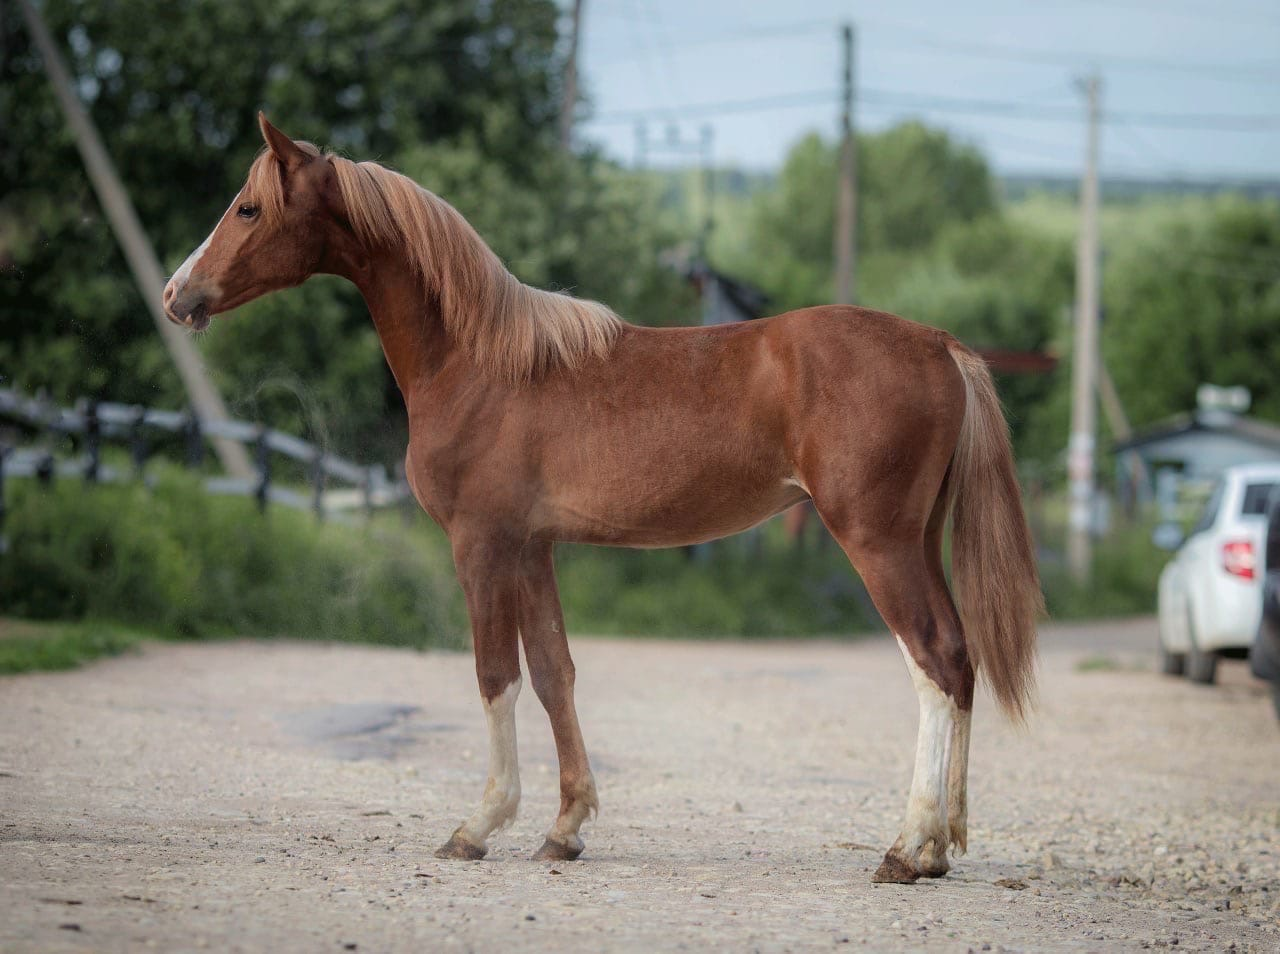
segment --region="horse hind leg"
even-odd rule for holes
[[[943,538],[949,507],[948,493],[945,484],[935,503],[925,535],[924,556],[929,576],[930,608],[942,634],[943,666],[948,672],[948,690],[956,706],[951,734],[947,783],[947,815],[950,846],[963,855],[967,850],[967,788],[971,722],[976,678],[962,624],[943,569]]]
[[[874,875],[872,881],[910,883],[922,877],[939,877],[948,871],[947,849],[957,836],[953,822],[960,823],[959,840],[963,845],[963,776],[965,768],[954,752],[961,735],[967,744],[967,719],[962,714],[972,702],[972,674],[960,625],[941,576],[940,561],[935,574],[930,556],[919,537],[871,547],[845,544],[846,549],[904,656],[918,698],[919,720],[914,770],[903,827]],[[953,778],[961,782],[954,794],[950,792]]]
[[[950,759],[947,787],[948,797],[948,818],[950,845],[959,855],[967,852],[967,786],[973,691],[975,678],[971,667],[966,678],[969,705],[958,705],[952,732]]]
[[[915,650],[902,636],[895,633],[916,690],[919,704],[919,722],[914,770],[905,818],[901,832],[873,876],[874,881],[913,882],[921,876],[940,877],[948,871],[947,848],[950,838],[948,819],[948,793],[950,749],[956,716],[956,705],[914,658]]]

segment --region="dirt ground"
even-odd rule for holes
[[[361,647],[246,642],[162,645],[74,672],[0,679],[0,950],[340,951],[721,949],[779,951],[862,945],[879,950],[1112,950],[1175,946],[1179,949],[1280,951],[1280,735],[1267,697],[1239,663],[1224,665],[1222,685],[1203,689],[1152,672],[1153,623],[1142,621],[1080,627],[1049,626],[1043,635],[1042,704],[1029,730],[1013,730],[982,696],[974,724],[969,846],[947,878],[910,887],[868,881],[904,810],[915,731],[915,700],[900,656],[888,637],[853,643],[752,644],[577,640],[579,707],[600,790],[602,815],[584,829],[588,849],[578,863],[529,861],[558,805],[554,752],[545,718],[527,688],[519,710],[524,796],[520,817],[479,863],[437,861],[431,851],[473,807],[485,779],[485,738],[470,656]]]

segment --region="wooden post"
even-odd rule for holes
[[[0,445],[0,556],[8,551],[7,539],[4,535],[4,526],[7,513],[5,495],[5,459],[10,451],[7,447]]]
[[[144,430],[146,411],[144,407],[137,407],[130,428],[130,451],[134,467],[135,477],[139,480],[143,479],[148,449]]]
[[[559,120],[559,135],[561,147],[567,151],[571,145],[574,114],[578,96],[578,86],[577,65],[583,0],[573,0],[572,17],[569,49],[564,78],[564,89]]]
[[[169,321],[163,312],[162,297],[166,279],[129,198],[90,119],[75,93],[67,69],[45,25],[30,0],[21,0],[20,7],[83,159],[88,175],[134,275],[137,286],[171,356],[191,400],[202,416],[211,420],[225,420],[228,416],[219,394],[208,378],[200,355],[186,331]],[[232,439],[219,437],[212,440],[223,467],[232,476],[244,478],[252,476],[253,471],[244,448]]]
[[[255,494],[260,512],[266,513],[269,498],[269,490],[271,478],[270,457],[270,450],[267,443],[268,430],[266,426],[261,426],[255,444],[257,461],[258,481]]]
[[[853,24],[847,24],[842,28],[843,56],[843,101],[841,121],[842,134],[835,242],[836,276],[836,301],[841,304],[853,304],[856,300],[856,142],[854,128],[854,52],[855,34]]]
[[[323,522],[325,516],[324,505],[325,474],[324,467],[324,450],[317,447],[313,465],[312,479],[313,497],[313,509],[318,521]]]
[[[1080,195],[1080,229],[1077,248],[1075,328],[1073,355],[1071,432],[1068,450],[1068,470],[1070,501],[1068,535],[1068,564],[1072,577],[1081,584],[1088,581],[1091,569],[1092,531],[1095,484],[1094,466],[1096,433],[1098,357],[1099,240],[1098,235],[1098,162],[1100,98],[1100,79],[1092,74],[1081,84],[1087,98],[1087,135],[1086,160]]]
[[[376,470],[376,466],[369,466],[365,471],[362,483],[364,502],[365,515],[367,520],[372,520],[375,511],[374,502],[374,487]]]
[[[84,477],[87,483],[97,483],[100,475],[101,446],[101,423],[99,415],[98,401],[89,401],[85,411],[85,440],[88,459],[85,469]]]
[[[194,411],[189,411],[183,432],[185,440],[187,464],[189,468],[199,470],[203,465],[205,448],[204,450],[203,435],[200,419]]]

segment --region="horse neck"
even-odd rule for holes
[[[386,358],[398,386],[411,412],[415,393],[432,379],[451,354],[453,345],[445,330],[435,301],[424,291],[421,280],[405,256],[389,251],[368,257],[359,267],[346,275],[359,289],[369,309]]]

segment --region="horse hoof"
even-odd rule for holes
[[[484,858],[487,851],[486,847],[477,846],[454,833],[448,841],[434,852],[436,858],[448,860],[460,860],[477,861]]]
[[[532,858],[537,861],[574,861],[581,855],[584,847],[580,839],[576,846],[554,841],[548,838]]]
[[[899,856],[890,851],[885,856],[882,862],[872,877],[872,883],[889,883],[912,884],[917,881],[921,873]]]
[[[921,875],[927,878],[940,878],[946,875],[950,869],[949,864],[944,861],[940,863],[930,864],[922,868]]]
[[[929,846],[922,852],[919,865],[921,876],[929,878],[939,878],[945,876],[951,868],[944,851],[939,851]]]

